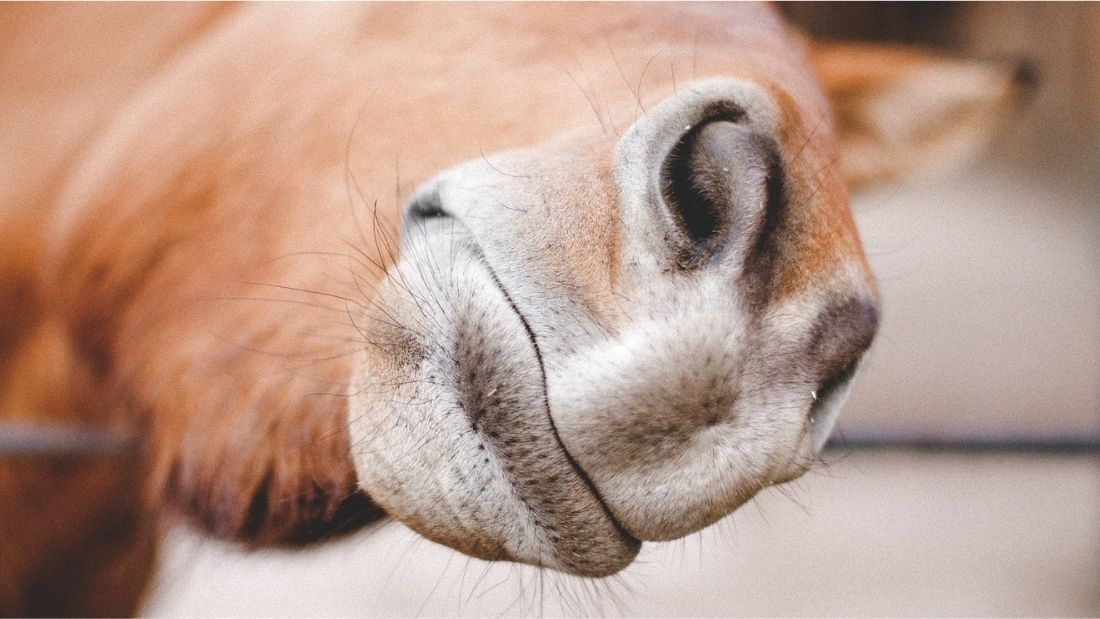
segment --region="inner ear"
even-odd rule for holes
[[[726,116],[718,116],[700,123],[686,131],[667,156],[661,170],[662,196],[665,208],[673,225],[672,237],[678,264],[684,268],[697,268],[726,253],[729,248],[744,245],[768,199],[767,194],[768,176],[774,161],[774,149],[764,136]]]

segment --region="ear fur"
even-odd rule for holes
[[[834,108],[843,166],[850,188],[859,188],[873,183],[954,169],[976,154],[1011,111],[1027,75],[1019,63],[954,59],[924,49],[887,44],[813,42],[811,55],[817,74]]]

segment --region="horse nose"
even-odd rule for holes
[[[752,290],[748,290],[741,275],[768,266],[755,258],[773,210],[782,206],[784,173],[777,104],[763,88],[747,82],[723,79],[693,84],[648,111],[623,136],[616,146],[614,175],[622,220],[619,287],[632,302],[630,316],[601,342],[550,366],[547,379],[551,415],[564,445],[622,527],[638,540],[668,540],[686,535],[718,520],[771,482],[771,476],[793,457],[808,426],[801,411],[789,404],[784,379],[757,355]]]

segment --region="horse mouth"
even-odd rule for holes
[[[386,465],[395,477],[430,468],[430,473],[405,480],[401,486],[426,486],[427,494],[438,494],[437,506],[403,507],[396,498],[381,501],[388,511],[423,534],[474,556],[535,564],[585,576],[607,576],[631,563],[642,544],[620,526],[587,476],[562,443],[550,414],[545,368],[536,333],[514,296],[503,285],[490,259],[461,220],[436,202],[420,201],[407,210],[400,268],[423,275],[423,285],[437,287],[433,293],[409,295],[432,301],[412,303],[420,323],[432,325],[432,336],[418,346],[425,356],[405,370],[414,375],[399,377],[411,394],[392,413],[414,419],[406,425],[437,428],[448,436],[430,441],[439,448],[399,457],[407,466]],[[376,493],[378,480],[371,463],[356,462],[368,494]],[[397,273],[408,290],[410,276]]]

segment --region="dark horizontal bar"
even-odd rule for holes
[[[966,453],[1007,452],[1049,454],[1100,454],[1100,436],[1064,436],[1046,437],[1000,436],[926,437],[897,434],[839,431],[830,438],[825,448],[836,451],[895,450]],[[135,444],[132,437],[98,427],[33,423],[29,422],[0,422],[0,457],[39,457],[43,458],[115,456],[132,452]]]
[[[1024,453],[1047,454],[1100,454],[1100,436],[1064,436],[1042,437],[1018,436],[979,436],[945,437],[909,436],[894,434],[885,434],[838,432],[831,437],[825,448],[833,450],[885,450],[889,449],[947,453]]]
[[[44,458],[95,457],[117,456],[132,452],[134,445],[132,437],[113,431],[94,426],[48,424],[29,422],[0,422],[0,457]]]

